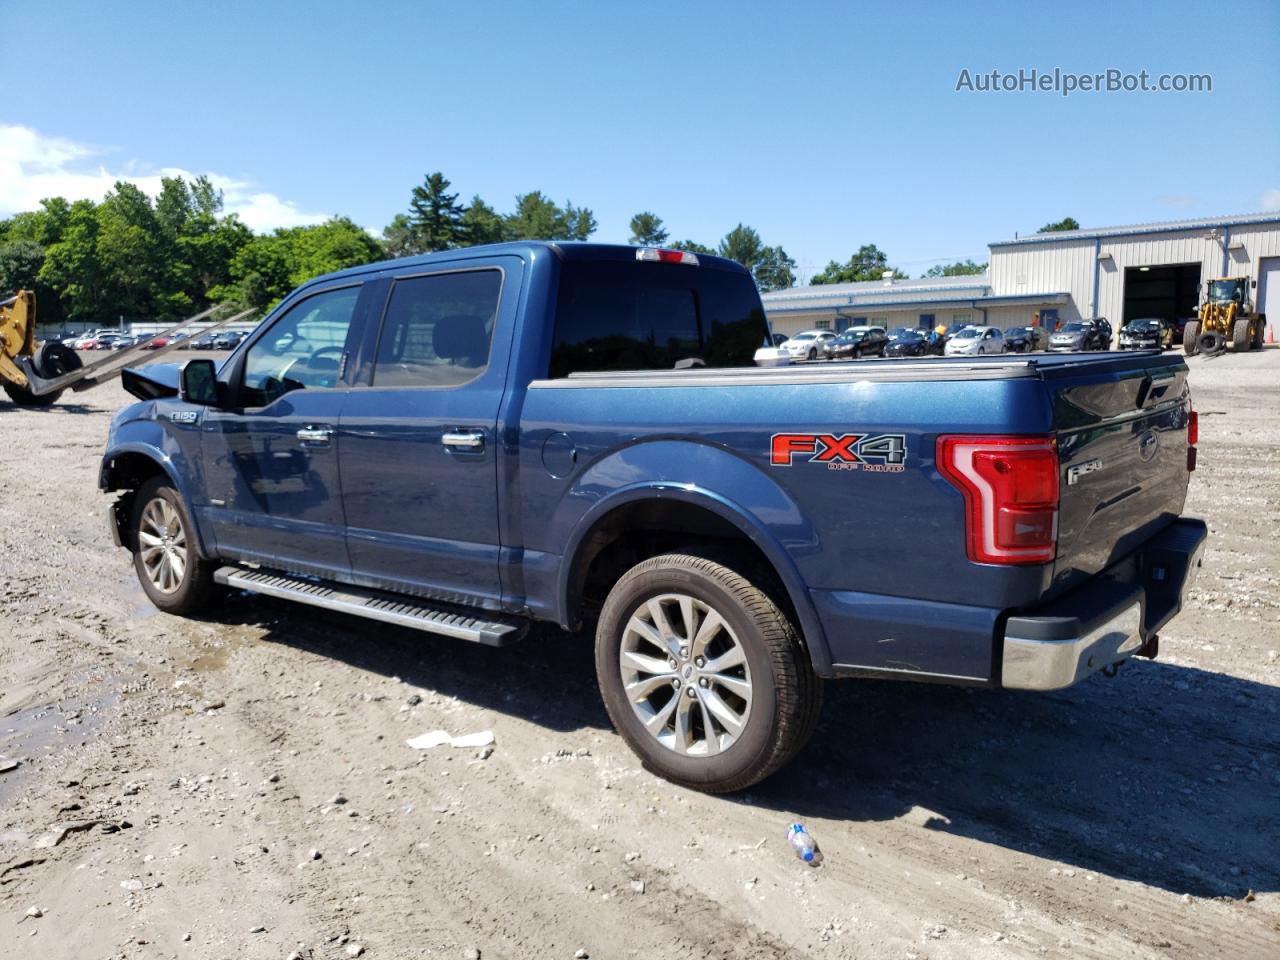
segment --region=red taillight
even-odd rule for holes
[[[961,436],[940,436],[936,447],[938,471],[964,494],[966,505],[966,536],[968,557],[975,562],[999,564],[1039,564],[1052,561],[1056,554],[1057,517],[1059,502],[1059,462],[1055,440],[1051,437]]]
[[[1197,454],[1196,445],[1198,442],[1198,413],[1190,409],[1188,417],[1188,443],[1187,464],[1188,472],[1195,471],[1197,460]]]
[[[686,251],[651,248],[636,249],[636,260],[641,261],[672,263],[698,266],[699,262],[696,255]]]

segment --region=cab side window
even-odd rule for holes
[[[359,287],[349,287],[320,293],[299,302],[272,324],[250,348],[246,356],[240,395],[244,407],[264,407],[291,390],[310,388],[331,388],[337,385],[347,348],[347,340],[359,293]]]
[[[378,343],[372,381],[374,387],[456,387],[477,377],[487,368],[502,284],[502,273],[495,268],[439,274],[395,280],[389,297]]]

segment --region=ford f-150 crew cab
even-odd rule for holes
[[[108,515],[115,541],[130,550],[143,588],[162,611],[194,613],[229,587],[496,646],[520,639],[531,620],[575,630],[594,624],[597,679],[613,724],[650,770],[699,790],[737,790],[773,772],[795,754],[814,728],[824,678],[877,677],[1035,690],[1062,688],[1137,654],[1155,656],[1158,630],[1179,611],[1205,546],[1205,524],[1180,517],[1195,456],[1196,428],[1183,359],[1150,352],[855,361],[763,368],[750,361],[770,333],[754,283],[742,266],[713,256],[620,246],[529,242],[458,250],[356,268],[313,280],[286,297],[218,369],[206,358],[127,371],[124,384],[140,400],[114,417],[100,473],[101,489],[120,492]]]

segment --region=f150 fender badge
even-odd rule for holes
[[[797,455],[810,463],[826,464],[831,470],[860,470],[866,472],[904,472],[906,456],[906,436],[901,434],[855,434],[778,433],[771,437],[770,465],[780,467],[791,467]]]
[[[198,416],[197,411],[184,411],[180,410],[168,412],[168,416],[171,421],[177,423],[196,423]]]
[[[1069,467],[1067,471],[1067,481],[1069,486],[1074,485],[1084,476],[1088,474],[1102,469],[1103,465],[1103,461],[1098,458],[1094,458]]]

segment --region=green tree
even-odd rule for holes
[[[237,252],[230,265],[230,283],[216,289],[219,296],[252,307],[265,308],[275,303],[295,287],[319,275],[383,259],[386,253],[380,243],[348,218],[335,217],[320,225],[278,229],[271,235],[254,237]]]
[[[789,257],[781,246],[766,246],[761,252],[759,259],[752,272],[758,287],[763,292],[789,288],[795,285],[795,260]]]
[[[463,207],[457,203],[457,193],[449,193],[450,182],[439,171],[425,176],[423,184],[412,190],[408,218],[416,248],[415,253],[432,252],[449,249],[458,246],[461,238],[461,222]]]
[[[1067,217],[1057,222],[1051,222],[1039,229],[1038,233],[1044,233],[1077,230],[1081,228],[1079,224],[1073,217]]]
[[[472,197],[470,204],[466,208],[461,219],[462,242],[469,246],[497,243],[507,240],[507,229],[503,218],[477,195]]]
[[[979,264],[969,259],[945,265],[939,264],[930,268],[923,276],[927,278],[973,275],[977,275],[985,273],[988,267],[988,263]]]
[[[718,255],[736,261],[751,271],[759,260],[765,247],[757,231],[740,223],[727,233],[718,246]]]
[[[60,239],[45,250],[45,258],[38,275],[40,281],[57,291],[67,319],[97,323],[113,320],[102,295],[104,270],[98,256],[99,225],[94,204],[87,200],[80,200],[69,205],[65,227]]]
[[[696,254],[711,255],[716,255],[716,250],[692,240],[685,240],[671,243],[667,246],[671,249],[686,251]]]
[[[843,264],[833,260],[822,271],[811,278],[810,284],[828,284],[861,282],[881,279],[885,272],[894,269],[888,265],[887,255],[874,244],[865,244]]]
[[[36,286],[39,273],[44,261],[44,251],[38,244],[26,239],[0,241],[0,299],[21,289],[32,289]]]
[[[586,240],[596,229],[597,223],[590,209],[574,207],[570,201],[562,209],[539,191],[516,196],[516,210],[505,218],[506,235],[515,240]]]
[[[646,211],[634,215],[630,221],[631,236],[628,243],[644,246],[660,246],[668,240],[668,231],[664,228],[662,219],[651,212]]]
[[[419,252],[414,234],[413,227],[407,214],[401,213],[395,215],[391,223],[384,228],[382,238],[383,246],[387,256],[394,259],[413,255]]]

